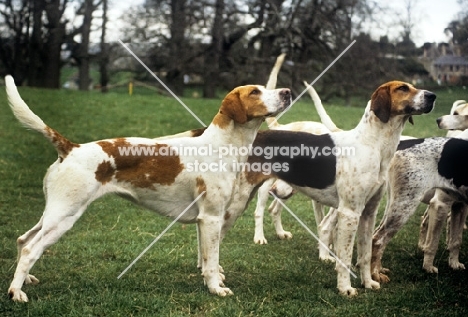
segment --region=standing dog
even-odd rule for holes
[[[264,183],[258,190],[256,208],[254,214],[255,222],[254,243],[259,244],[268,244],[264,234],[264,212],[269,196],[270,190],[275,181],[283,182],[272,177]],[[331,132],[324,124],[312,121],[299,121],[283,125],[278,123],[275,117],[270,117],[265,120],[270,130],[293,131],[306,132],[314,134],[323,134]],[[282,225],[281,218],[282,205],[275,199],[271,204],[268,210],[272,218],[277,236],[281,239],[288,239],[292,238],[291,232],[285,231]],[[276,86],[277,77],[282,64],[284,60],[285,54],[283,54],[278,57],[270,75],[266,87],[268,89],[274,89]],[[324,216],[322,205],[312,200],[312,204],[314,211],[317,227]],[[309,85],[308,90],[317,108],[322,106],[321,101],[314,89]]]
[[[372,276],[376,281],[388,282],[388,269],[382,269],[382,256],[386,246],[391,239],[406,222],[414,212],[421,201],[429,204],[436,214],[441,206],[437,201],[442,201],[443,209],[450,202],[449,208],[453,202],[468,203],[468,171],[466,167],[466,161],[468,157],[468,141],[456,138],[431,138],[402,141],[390,166],[387,205],[384,216],[373,237],[372,260]],[[452,213],[452,218],[448,248],[450,252],[449,263],[453,269],[463,269],[463,265],[458,260],[458,253],[461,241],[461,237],[466,211]],[[432,266],[436,246],[425,249],[424,268],[430,272],[436,272],[437,269]],[[429,215],[434,221],[429,226],[428,231],[439,235],[442,221],[437,221],[437,215]],[[435,189],[444,196],[434,195]],[[435,238],[431,238],[432,243]]]
[[[449,266],[453,269],[465,269],[464,265],[458,261],[459,248],[461,244],[461,238],[462,231],[460,227],[465,225],[465,220],[468,207],[465,202],[453,198],[453,196],[445,193],[442,189],[435,189],[435,193],[430,201],[422,219],[418,245],[424,253],[423,269],[430,273],[438,273],[438,269],[434,265],[434,258],[438,248],[439,240],[443,224],[447,221],[447,246],[450,251],[449,260]],[[464,100],[456,100],[453,104],[450,114],[453,117],[462,117],[468,115],[468,103]],[[466,139],[465,133],[462,135],[463,129],[454,129],[447,132],[447,137],[456,137]],[[452,246],[457,245],[457,247]]]
[[[26,295],[21,289],[24,284],[39,282],[29,271],[45,249],[56,242],[79,218],[91,202],[105,194],[115,193],[164,216],[175,218],[198,197],[203,195],[179,220],[188,223],[197,223],[199,235],[199,252],[202,274],[210,292],[222,296],[232,294],[231,290],[223,285],[219,270],[219,237],[225,208],[230,202],[238,184],[238,172],[232,168],[232,164],[227,164],[224,172],[199,172],[187,169],[202,164],[213,166],[225,162],[245,162],[248,156],[237,153],[225,153],[221,163],[218,156],[184,155],[177,150],[182,146],[197,150],[210,146],[214,152],[227,145],[239,148],[250,145],[265,117],[275,115],[286,108],[291,102],[290,89],[267,90],[261,86],[244,86],[234,89],[223,100],[219,111],[208,128],[198,138],[174,138],[159,142],[152,139],[138,138],[121,138],[104,140],[83,144],[73,143],[48,126],[30,110],[18,93],[12,77],[6,76],[6,89],[11,109],[18,120],[26,127],[41,133],[53,144],[58,153],[58,159],[49,168],[44,180],[46,204],[43,216],[36,225],[17,240],[18,252],[18,262],[14,277],[8,291],[13,300],[23,302],[29,301]],[[157,154],[151,155],[122,155],[122,149],[150,148]]]

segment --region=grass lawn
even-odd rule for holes
[[[261,246],[253,244],[254,223],[252,203],[227,236],[221,247],[221,263],[226,273],[226,284],[234,291],[235,296],[220,298],[209,294],[196,267],[196,234],[194,225],[176,225],[120,279],[116,278],[148,244],[168,225],[170,221],[117,197],[109,196],[94,202],[75,226],[60,241],[45,252],[31,272],[41,281],[38,285],[23,287],[31,302],[24,304],[9,301],[7,290],[15,269],[16,238],[34,225],[42,214],[44,203],[42,180],[47,168],[56,158],[56,151],[42,136],[26,130],[19,125],[7,105],[3,87],[0,92],[0,295],[0,316],[266,316],[465,316],[468,311],[468,273],[449,270],[443,236],[436,260],[440,274],[430,275],[422,271],[422,252],[417,249],[420,216],[424,209],[424,205],[389,245],[383,259],[383,265],[391,269],[390,282],[377,291],[359,289],[359,296],[350,299],[340,296],[337,292],[334,265],[320,262],[318,258],[317,243],[287,212],[283,217],[284,227],[293,233],[293,240],[284,241],[276,239],[270,219],[266,218],[265,230],[269,244]],[[146,92],[129,96],[123,93],[102,94],[20,88],[20,93],[33,110],[47,123],[72,141],[83,142],[118,136],[154,137],[201,127],[175,100]],[[438,130],[434,120],[439,116],[448,113],[454,100],[467,98],[465,90],[437,89],[436,109],[429,115],[414,117],[415,125],[406,127],[405,134],[421,137],[445,135],[444,131]],[[361,107],[343,107],[339,105],[326,105],[329,113],[339,127],[350,130],[361,118],[365,105],[364,101]],[[217,110],[221,100],[184,99],[185,103],[208,125]],[[279,120],[283,123],[300,120],[318,120],[314,107],[307,97]],[[316,231],[309,201],[305,196],[296,195],[287,204],[312,230]],[[466,235],[460,255],[461,261],[467,263]],[[360,280],[352,279],[353,286],[359,287]]]

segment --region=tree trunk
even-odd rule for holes
[[[172,19],[170,28],[171,36],[170,42],[169,44],[171,57],[166,78],[168,84],[175,94],[182,96],[184,91],[184,82],[183,65],[180,64],[185,58],[184,52],[185,48],[186,13],[185,11],[186,5],[186,0],[171,0],[171,15]]]
[[[94,12],[95,8],[92,0],[85,0],[83,4],[84,8],[83,19],[81,30],[81,43],[78,50],[79,76],[79,90],[85,91],[89,90],[90,82],[90,75],[89,77],[90,67],[89,42],[91,27],[93,10]]]
[[[105,40],[106,35],[107,13],[107,0],[103,0],[103,9],[101,37],[101,41],[100,45],[101,47],[100,70],[100,78],[101,92],[104,93],[108,92],[108,87],[107,87],[109,80],[108,72],[109,54],[109,47]]]
[[[208,52],[205,59],[205,70],[203,96],[205,98],[216,98],[216,90],[219,80],[219,64],[223,46],[223,17],[224,9],[225,5],[224,0],[216,0],[215,16],[213,25],[212,30],[212,42]]]
[[[42,15],[45,9],[45,5],[43,0],[30,0],[30,10],[32,10],[33,23],[32,32],[29,45],[29,56],[28,79],[28,85],[35,87],[42,85],[42,77],[44,72],[43,57],[43,51],[44,47],[43,38],[43,28]]]
[[[44,44],[44,70],[42,78],[42,87],[49,88],[53,88],[57,89],[60,88],[61,53],[61,47],[64,42],[66,33],[65,28],[66,21],[62,22],[61,20],[68,0],[63,0],[62,4],[60,0],[52,0],[47,2],[45,8],[48,22],[46,26],[48,33],[47,40]]]

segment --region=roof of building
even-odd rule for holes
[[[448,55],[438,57],[434,62],[434,65],[441,65],[439,66],[448,65],[468,65],[468,59],[467,59],[464,57],[460,56]]]

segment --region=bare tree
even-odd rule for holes
[[[75,32],[81,35],[81,42],[78,44],[73,56],[77,62],[79,71],[79,89],[85,91],[89,89],[90,83],[90,61],[91,57],[89,52],[90,48],[90,36],[92,24],[93,14],[96,9],[102,4],[102,0],[83,0],[80,7],[77,11],[77,15],[83,15],[83,21],[81,25]]]
[[[205,56],[205,69],[203,97],[208,98],[212,98],[216,97],[216,89],[218,85],[219,73],[219,68],[220,58],[222,53],[223,43],[223,16],[225,7],[224,0],[216,0],[215,9],[215,13],[214,20],[212,28],[212,41],[210,46]]]
[[[29,29],[30,22],[31,22],[28,3],[24,1],[20,3],[20,6],[15,6],[13,2],[8,0],[1,0],[0,3],[1,32],[0,41],[0,58],[6,70],[9,74],[13,75],[17,83],[21,85],[27,77],[28,67],[29,43],[29,35],[25,30]]]
[[[108,69],[109,59],[109,45],[106,41],[107,20],[108,20],[107,14],[108,6],[108,0],[103,0],[102,3],[103,8],[101,30],[100,53],[100,59],[99,63],[100,67],[100,78],[101,92],[105,93],[109,91],[107,86],[109,81]]]
[[[46,39],[43,46],[44,57],[43,61],[45,70],[42,82],[44,87],[51,88],[60,88],[61,53],[62,44],[66,41],[66,31],[65,27],[68,21],[63,16],[65,10],[69,1],[70,0],[45,0],[45,14],[48,22],[44,25],[47,31],[45,38]]]

